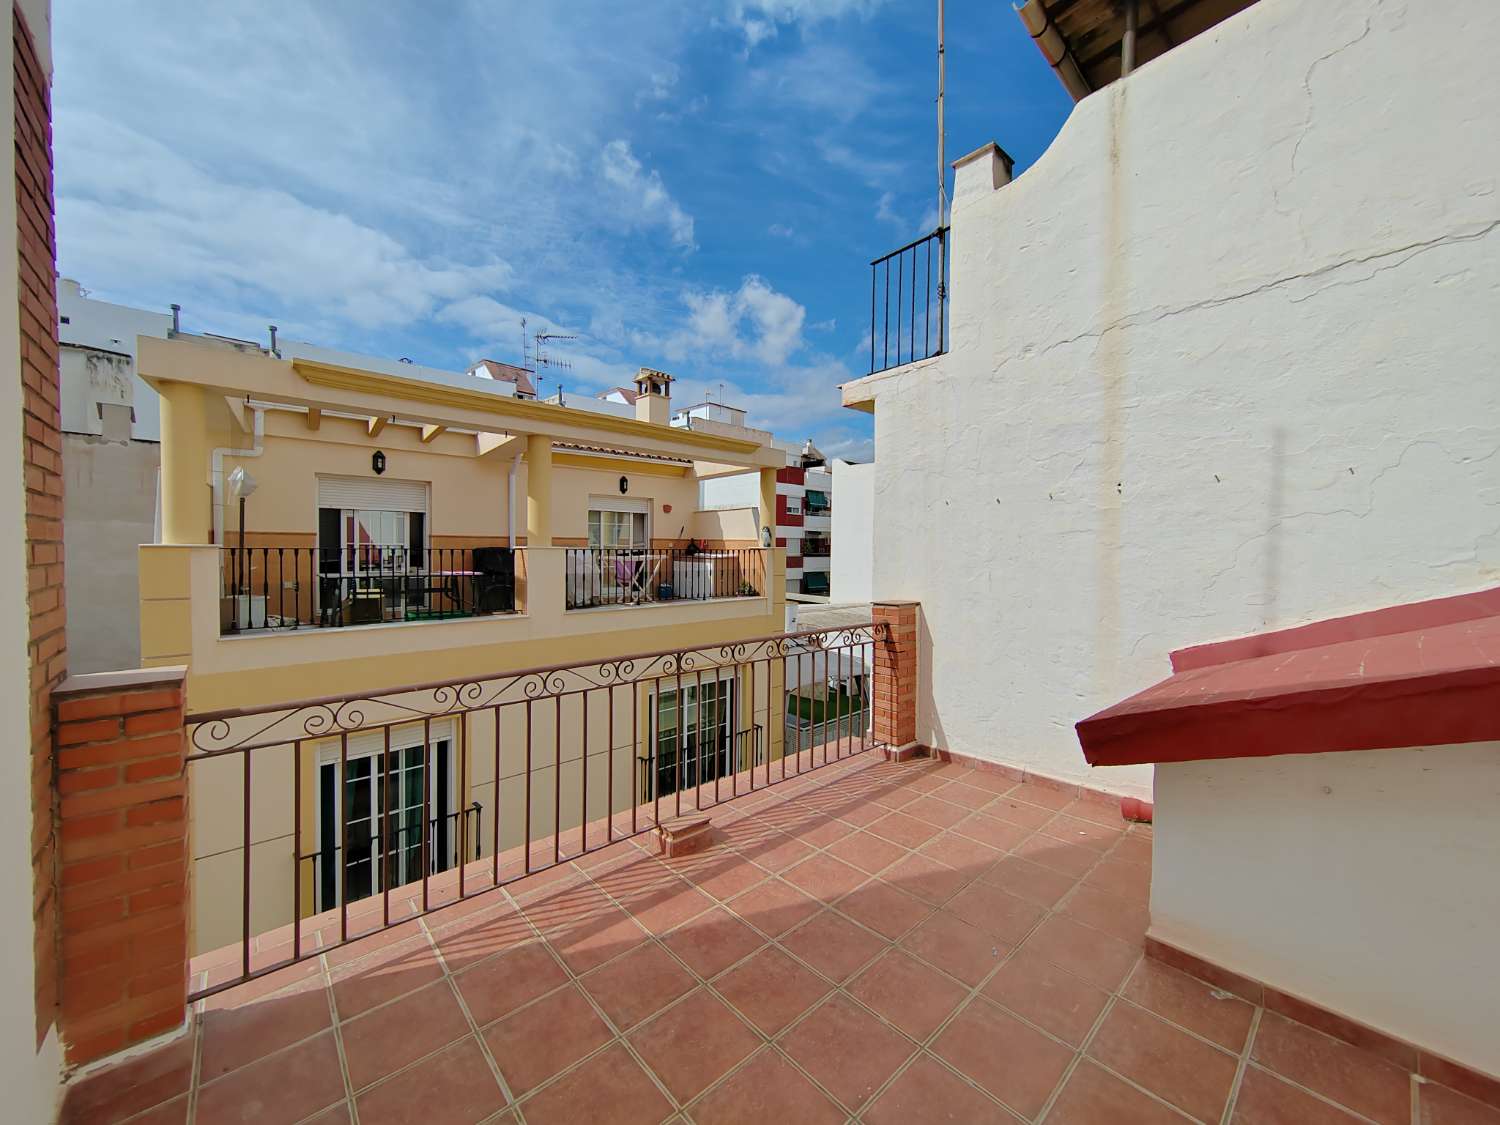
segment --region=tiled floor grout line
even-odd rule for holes
[[[423,919],[419,923],[419,927],[427,939],[430,948],[441,969],[442,980],[446,982],[470,1029],[469,1034],[476,1042],[504,1097],[505,1105],[509,1106],[516,1100],[474,1018],[434,934]],[[452,1047],[451,1043],[442,1046],[439,1050],[446,1050]]]
[[[583,997],[611,1033],[611,1037],[596,1048],[557,1072],[525,1094],[523,1099],[531,1099],[618,1044],[625,1050],[662,1094],[671,1108],[670,1118],[680,1112],[682,1105],[656,1073],[645,1061],[585,986],[580,984],[581,974],[575,972],[532,919],[512,900],[512,904],[536,938],[566,975],[566,983],[551,991],[548,996],[570,985]],[[521,1125],[525,1123],[523,1101],[516,1101],[513,1106]],[[586,870],[580,870],[583,880],[602,892]],[[631,921],[645,933],[649,942],[653,937],[633,916],[626,912]],[[499,1018],[508,1018],[529,1005],[522,1006]],[[622,957],[642,946],[643,942],[618,955]],[[588,970],[605,967],[616,957]]]
[[[1258,1005],[1252,1011],[1251,1022],[1243,1045],[1238,1057],[1237,1064],[1225,1105],[1220,1117],[1220,1125],[1229,1125],[1234,1113],[1245,1074],[1248,1067],[1263,1014],[1263,1008]]]
[[[345,1092],[345,1097],[350,1118],[351,1125],[359,1125],[359,1115],[341,1029],[342,1022],[339,1015],[336,996],[333,987],[332,973],[326,952],[319,954],[318,960],[320,973],[328,1002],[333,1036]]]

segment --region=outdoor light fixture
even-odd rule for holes
[[[229,491],[232,498],[238,500],[248,499],[254,493],[258,486],[258,481],[241,465],[229,473],[228,482]]]
[[[378,450],[373,453],[371,462],[373,472],[377,475],[383,474],[386,468],[387,458],[383,451]]]
[[[619,489],[622,495],[628,493],[629,484],[627,476],[622,475],[619,479]]]

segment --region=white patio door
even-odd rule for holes
[[[653,711],[656,758],[655,795],[663,795],[698,785],[733,772],[732,755],[735,737],[736,694],[733,673],[731,669],[723,677],[699,682],[685,678],[682,682],[680,700],[676,682],[664,683],[658,691]]]

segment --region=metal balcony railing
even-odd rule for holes
[[[399,621],[434,620],[516,612],[517,573],[524,575],[523,550],[497,547],[416,549],[372,545],[356,547],[249,546],[220,549],[221,597],[220,627],[222,635],[269,629],[325,628]]]
[[[199,919],[229,946],[212,980],[199,983],[191,999],[206,996],[610,845],[672,819],[877,747],[871,723],[877,646],[887,637],[886,626],[872,622],[838,629],[779,634],[608,659],[258,707],[189,714],[187,767],[192,800],[224,846],[192,865],[197,900],[219,902],[238,915]],[[879,689],[894,699],[900,685]]]
[[[947,347],[948,239],[951,228],[941,227],[932,233],[871,262],[870,372],[873,373],[945,353]]]
[[[565,556],[565,596],[567,609],[755,596],[764,593],[764,550],[756,548],[671,548],[569,548]]]

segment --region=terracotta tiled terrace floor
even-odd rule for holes
[[[989,773],[922,761],[896,765],[870,754],[723,806],[713,815],[723,839],[711,852],[664,863],[628,842],[210,999],[187,1037],[73,1087],[67,1121],[331,1123],[593,1122],[804,1123],[834,1122],[1261,1123],[1500,1123],[1499,1112],[1143,957],[1152,830],[1122,823],[1116,809]]]

